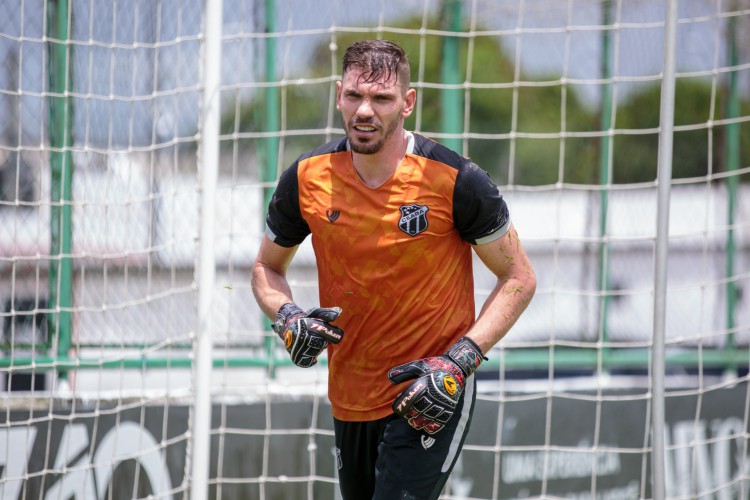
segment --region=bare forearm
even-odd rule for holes
[[[256,300],[259,306],[266,316],[273,319],[281,306],[285,304],[293,301],[291,289],[286,278],[282,275],[268,266],[256,262],[253,268],[251,278],[252,289]]]
[[[515,228],[511,225],[507,233],[502,237],[490,243],[473,247],[483,263],[497,276],[497,282],[484,304],[477,320],[467,334],[481,349],[484,354],[505,336],[529,304],[536,290],[536,276],[530,261],[522,246]]]
[[[499,281],[490,294],[484,304],[477,321],[466,334],[479,345],[483,353],[487,352],[507,334],[529,304],[534,294],[536,283],[532,276],[528,279],[510,279],[503,282]]]
[[[277,245],[264,236],[261,242],[260,248],[252,267],[251,276],[251,286],[258,305],[267,317],[274,319],[280,307],[285,304],[293,301],[291,289],[286,278],[286,272],[295,253],[297,247],[288,248]]]

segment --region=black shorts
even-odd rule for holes
[[[455,413],[442,430],[432,435],[413,429],[405,419],[394,414],[376,421],[350,422],[334,419],[335,438],[339,483],[343,500],[433,500],[438,498],[458,457],[469,429],[476,396],[476,380],[472,375],[467,381]]]

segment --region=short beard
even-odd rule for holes
[[[384,144],[384,141],[375,142],[361,145],[350,140],[349,142],[351,150],[357,153],[365,155],[371,155],[379,152],[382,148]]]
[[[377,142],[362,144],[356,143],[349,137],[349,144],[352,151],[359,154],[370,155],[378,153],[383,147],[388,140],[395,132],[398,126],[399,122],[398,120],[394,120],[385,131],[383,139]],[[363,122],[358,122],[356,123],[352,123],[347,129],[347,135],[349,135],[349,131],[356,125],[365,123]]]

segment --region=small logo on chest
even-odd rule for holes
[[[329,222],[334,223],[338,219],[340,215],[340,211],[336,210],[326,210],[326,216],[329,221]]]
[[[429,209],[427,206],[412,204],[410,205],[400,206],[401,216],[397,227],[410,236],[415,236],[428,228],[427,213]]]

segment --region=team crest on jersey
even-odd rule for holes
[[[428,228],[427,211],[428,213],[429,207],[415,204],[400,206],[401,216],[397,227],[410,236],[415,236]]]

